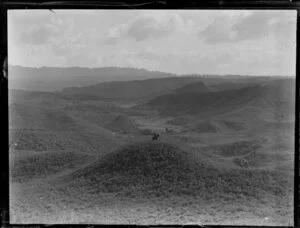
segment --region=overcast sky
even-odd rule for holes
[[[230,74],[273,75],[295,75],[296,51],[296,11],[259,11],[217,10],[213,11],[201,10],[136,10],[132,11],[122,10],[56,10],[52,12],[48,10],[11,10],[8,14],[8,40],[9,64],[35,67],[50,66],[67,67],[71,66],[90,67],[119,66],[124,67],[128,66],[181,74],[195,73],[200,74]]]

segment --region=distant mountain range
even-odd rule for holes
[[[9,66],[9,84],[10,88],[31,90],[48,91],[57,91],[67,87],[78,86],[87,86],[102,82],[113,81],[119,81],[142,80],[150,78],[164,78],[177,76],[173,74],[154,71],[148,71],[143,69],[110,67],[96,68],[89,68],[73,67],[67,68],[45,67],[39,68],[15,66]]]
[[[19,89],[41,91],[59,91],[68,87],[81,87],[93,85],[104,82],[127,81],[151,79],[172,78],[180,77],[191,78],[196,78],[200,79],[213,90],[232,89],[254,80],[266,81],[274,77],[268,77],[264,76],[260,77],[231,75],[222,76],[218,75],[202,75],[198,74],[184,75],[177,75],[169,73],[154,71],[150,71],[143,69],[130,68],[112,67],[93,68],[71,67],[67,68],[45,67],[39,68],[15,66],[9,66],[8,73],[9,71],[9,87],[13,89]]]

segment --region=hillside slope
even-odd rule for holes
[[[176,94],[167,94],[156,98],[145,104],[145,107],[153,108],[158,110],[165,115],[175,116],[187,114],[194,115],[198,115],[205,118],[221,115],[231,112],[238,112],[243,109],[246,112],[242,115],[244,118],[247,112],[252,114],[261,113],[265,115],[264,113],[268,113],[274,120],[282,117],[294,115],[295,80],[291,79],[286,79],[284,80],[275,80],[261,85],[245,87],[244,88],[225,91],[205,93],[191,92]]]
[[[64,131],[79,129],[80,128],[76,121],[66,113],[64,111],[52,109],[49,109],[41,107],[28,105],[18,104],[11,104],[9,107],[9,128],[30,129],[38,129]]]
[[[77,67],[60,68],[56,67],[43,67],[39,68],[15,66],[9,66],[9,78],[10,76],[9,88],[20,89],[43,91],[57,91],[72,86],[87,86],[102,82],[113,81],[121,81],[140,80],[152,78],[159,78],[174,77],[174,74],[154,71],[148,71],[143,69],[114,67],[91,68]]]
[[[245,194],[246,191],[251,197],[260,197],[265,195],[264,191],[268,191],[271,194],[275,194],[276,191],[283,196],[285,192],[284,188],[280,189],[280,185],[273,185],[277,182],[285,182],[280,173],[274,173],[262,171],[254,171],[240,170],[239,173],[217,169],[212,167],[204,161],[201,161],[201,156],[196,159],[190,154],[170,144],[162,142],[145,142],[125,146],[106,156],[99,159],[89,166],[73,173],[58,180],[64,186],[66,183],[81,191],[85,189],[86,193],[96,193],[105,192],[116,193],[129,197],[141,195],[160,197],[166,194],[184,195],[190,196],[195,195],[215,195],[220,197],[228,191],[235,192],[233,195]],[[255,193],[245,189],[250,185],[255,188]],[[236,185],[245,190],[245,192],[237,190]],[[215,193],[209,191],[218,187]],[[271,185],[275,189],[269,188]],[[251,177],[255,176],[255,180]]]
[[[179,93],[196,92],[203,93],[207,92],[211,92],[211,90],[204,82],[200,81],[201,82],[191,83],[187,85],[177,89],[172,92],[174,93]]]
[[[92,86],[84,87],[77,87],[67,88],[62,91],[63,94],[69,94],[91,95],[96,96],[103,99],[122,99],[120,100],[129,99],[148,99],[171,92],[173,90],[188,84],[195,81],[199,80],[198,78],[186,77],[174,77],[172,78],[154,79],[140,80],[124,82],[110,82],[100,83]]]
[[[121,116],[117,116],[113,121],[112,120],[109,124],[105,125],[105,128],[109,129],[115,132],[125,132],[123,133],[131,132],[137,130],[137,127],[134,121],[129,118],[130,117],[119,115]]]

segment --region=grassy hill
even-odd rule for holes
[[[62,223],[141,224],[180,224],[184,223],[205,224],[231,224],[284,225],[291,225],[293,204],[293,167],[294,93],[295,85],[293,80],[248,79],[240,83],[234,78],[214,78],[205,80],[185,77],[180,79],[176,78],[153,79],[141,81],[101,83],[91,87],[71,88],[69,92],[11,91],[9,111],[10,161],[10,201],[11,217],[14,222]],[[140,106],[134,106],[134,102],[126,102],[141,98],[143,100],[153,99]],[[151,141],[151,132],[159,132],[161,141]],[[207,85],[212,91],[202,93],[203,85]],[[246,159],[248,166],[242,165]],[[167,127],[172,133],[165,131]]]
[[[269,210],[271,210],[279,204],[285,207],[293,201],[290,199],[293,189],[292,182],[292,178],[287,178],[286,173],[278,171],[272,172],[261,170],[236,169],[236,170],[217,168],[210,165],[206,162],[201,160],[201,156],[197,157],[168,143],[162,142],[146,142],[142,143],[132,144],[123,147],[85,167],[75,172],[57,179],[54,184],[59,187],[55,190],[63,194],[65,188],[70,193],[78,195],[84,194],[85,201],[92,201],[96,204],[107,204],[103,197],[109,197],[109,204],[127,204],[130,202],[131,208],[143,207],[144,202],[158,202],[185,210],[184,208],[193,207],[200,210],[199,205],[204,205],[214,204],[223,207],[230,204],[232,208],[248,208],[248,213],[253,213],[257,210],[264,214]],[[248,206],[250,202],[255,202],[255,209]],[[187,212],[180,211],[181,215]],[[124,213],[121,208],[119,213]],[[221,208],[218,213],[223,213]]]
[[[218,126],[211,121],[203,121],[199,122],[199,121],[195,124],[191,124],[192,126],[184,130],[185,131],[191,132],[204,133],[215,133],[219,131],[219,130]]]
[[[43,129],[61,131],[75,130],[80,128],[73,118],[67,115],[68,114],[61,110],[44,108],[45,107],[40,107],[36,105],[32,105],[16,104],[16,103],[9,106],[9,128],[30,129]]]
[[[175,75],[168,73],[153,71],[148,71],[143,69],[114,67],[93,68],[73,67],[64,68],[52,67],[45,67],[39,68],[15,66],[9,66],[9,73],[10,79],[9,86],[10,88],[19,89],[43,91],[57,91],[72,86],[87,86],[102,82],[111,81],[121,81],[140,80],[152,78],[159,78],[174,77]]]
[[[127,81],[151,79],[169,78],[179,76],[169,73],[154,71],[150,71],[143,69],[120,67],[107,67],[95,68],[73,67],[62,68],[56,67],[40,67],[42,68],[29,67],[15,66],[9,65],[9,88],[18,89],[42,91],[58,91],[65,88],[75,86],[88,86],[103,82],[116,81]],[[240,88],[258,81],[264,82],[270,80],[270,77],[233,76],[227,75],[228,76],[212,75],[205,76],[201,75],[181,75],[181,77],[188,77],[197,78],[203,80],[207,85],[212,86],[213,90],[218,91],[226,89]]]
[[[291,79],[275,80],[261,85],[246,87],[239,89],[229,90],[217,92],[204,93],[190,92],[175,94],[166,94],[149,101],[145,106],[159,110],[162,114],[172,116],[184,115],[188,114],[193,115],[197,115],[203,117],[211,117],[225,114],[231,112],[238,112],[241,110],[249,109],[248,112],[250,111],[255,113],[258,111],[269,113],[269,115],[273,115],[273,119],[279,119],[287,116],[294,115],[294,101],[295,81]]]
[[[13,182],[19,182],[19,183],[31,181],[42,178],[49,178],[53,175],[61,172],[65,172],[69,170],[73,170],[81,165],[92,161],[92,156],[87,154],[70,152],[71,151],[59,151],[55,152],[51,151],[50,152],[38,153],[34,153],[27,155],[21,155],[17,153],[12,153],[10,160],[10,180]]]
[[[153,98],[160,95],[168,93],[178,88],[188,84],[196,81],[200,79],[193,77],[173,77],[171,78],[155,79],[139,80],[124,82],[108,82],[100,83],[95,85],[84,87],[72,87],[64,89],[61,93],[69,95],[78,94],[84,96],[91,95],[96,96],[100,99],[109,99],[132,100],[148,99]]]
[[[130,117],[119,115],[121,116],[117,116],[113,121],[112,120],[109,124],[105,125],[106,128],[111,130],[115,132],[120,132],[127,133],[132,132],[137,130],[137,126],[134,121],[129,118]]]
[[[185,86],[179,88],[173,91],[173,93],[179,93],[196,92],[203,93],[207,92],[211,92],[211,89],[206,85],[204,84],[206,83],[201,82],[197,82],[195,83],[191,83]]]

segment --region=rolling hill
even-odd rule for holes
[[[120,67],[105,67],[95,68],[73,67],[62,68],[56,67],[43,67],[39,68],[31,67],[26,67],[9,65],[8,71],[9,73],[9,89],[19,89],[39,91],[59,91],[65,88],[72,87],[80,87],[93,85],[104,82],[121,81],[127,81],[151,79],[158,79],[174,77],[193,78],[198,78],[207,84],[212,90],[216,91],[225,90],[244,87],[245,86],[259,82],[266,82],[272,79],[272,77],[263,77],[245,76],[234,75],[236,76],[228,75],[224,76],[220,75],[200,75],[196,74],[188,75],[177,75],[169,73],[155,71],[151,71],[143,69]]]
[[[150,205],[166,205],[180,208],[180,215],[188,215],[186,210],[201,211],[201,206],[206,205],[205,210],[212,204],[219,208],[227,207],[228,202],[233,209],[249,207],[249,202],[255,202],[255,206],[247,211],[247,215],[259,210],[264,213],[269,210],[273,210],[271,204],[278,209],[278,204],[287,208],[287,202],[291,202],[290,196],[293,190],[292,179],[286,178],[285,174],[279,171],[273,172],[261,170],[250,170],[246,169],[230,170],[215,168],[203,160],[203,153],[195,157],[189,152],[165,142],[143,142],[125,145],[112,153],[70,174],[57,178],[54,182],[55,190],[65,197],[69,194],[84,196],[80,201],[82,205],[92,202],[95,207],[103,209],[103,214],[112,209],[110,205],[115,205],[117,211],[114,215],[109,217],[113,222],[120,214],[124,215],[130,209],[137,213]],[[222,215],[222,208],[214,212]],[[163,211],[164,216],[169,216],[167,212]],[[265,201],[270,205],[266,209]],[[279,212],[275,212],[275,216],[280,216]],[[142,220],[137,220],[138,225]],[[105,209],[101,206],[105,204]],[[125,211],[121,205],[125,207]],[[68,189],[68,194],[65,189]]]
[[[46,130],[63,131],[70,131],[75,130],[80,128],[79,126],[73,118],[69,116],[63,111],[59,110],[49,109],[41,107],[14,103],[9,106],[9,127],[13,129],[13,128],[22,129],[34,129],[38,130],[42,129]]]
[[[117,116],[113,121],[112,120],[109,124],[105,125],[105,128],[109,129],[115,132],[121,132],[125,133],[132,132],[136,130],[137,130],[137,126],[134,121],[129,118],[130,117],[119,115],[121,116]]]
[[[73,96],[82,99],[101,99],[110,101],[113,100],[150,100],[162,95],[171,93],[206,92],[215,92],[235,90],[250,86],[254,87],[270,81],[275,78],[265,77],[267,78],[241,77],[238,79],[232,79],[220,76],[216,77],[204,77],[200,75],[192,76],[181,76],[175,77],[155,78],[155,73],[151,79],[144,79],[141,77],[142,80],[120,81],[100,82],[102,83],[94,84],[89,86],[71,87],[70,86],[62,90],[59,96],[65,97],[69,97]]]
[[[87,154],[71,152],[69,151],[61,151],[55,152],[51,151],[51,152],[38,153],[24,156],[16,156],[16,153],[12,153],[10,160],[10,169],[11,181],[16,182],[26,182],[37,179],[42,178],[49,178],[50,176],[60,172],[73,169],[85,163],[92,161],[92,157]]]
[[[201,122],[193,124],[193,126],[185,130],[185,131],[189,132],[206,133],[215,133],[219,131],[219,129],[217,125],[211,121],[201,121]]]
[[[33,223],[87,223],[111,224],[148,223],[173,224],[193,222],[197,224],[207,224],[206,218],[213,224],[236,223],[240,225],[247,224],[288,224],[292,221],[293,197],[293,146],[295,81],[290,79],[264,79],[210,78],[204,79],[200,77],[170,77],[135,81],[104,82],[90,86],[69,88],[59,92],[51,92],[11,90],[9,112],[10,168],[10,197],[11,221]],[[157,131],[161,134],[160,141],[151,141],[150,133]],[[135,102],[121,102],[142,100],[143,104],[134,106]],[[171,133],[165,132],[167,128],[175,130]],[[246,160],[248,165],[244,166]]]
[[[262,116],[267,115],[266,119],[281,120],[288,118],[289,119],[294,116],[295,80],[291,79],[284,79],[280,80],[276,80],[266,83],[260,85],[244,87],[244,88],[216,92],[204,93],[195,92],[175,93],[163,95],[152,100],[145,104],[145,107],[159,110],[161,114],[171,116],[186,115],[186,114],[199,116],[205,118],[210,118],[218,116],[231,115],[239,115],[240,112],[244,112],[240,116],[244,118],[251,118],[251,116]]]
[[[158,96],[168,93],[176,89],[191,83],[199,80],[199,78],[185,77],[173,77],[171,78],[155,79],[139,80],[124,82],[108,82],[100,83],[95,85],[83,87],[73,87],[67,88],[62,91],[62,94],[69,95],[75,95],[88,96],[92,95],[102,99],[115,100],[113,99],[122,100],[132,100],[151,99]]]
[[[185,86],[179,88],[173,91],[173,93],[179,93],[196,92],[203,93],[207,92],[211,92],[211,89],[201,81],[199,81],[201,82],[191,83]]]
[[[111,67],[95,68],[70,67],[68,68],[46,67],[39,68],[15,66],[9,66],[9,88],[30,90],[43,91],[57,91],[67,87],[76,86],[87,86],[102,82],[113,81],[121,81],[140,80],[152,78],[159,78],[174,77],[174,74],[154,71],[148,71],[143,69]]]

